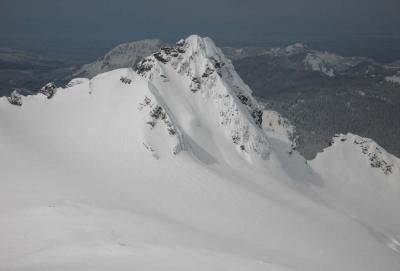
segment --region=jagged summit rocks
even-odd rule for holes
[[[9,103],[13,105],[20,106],[22,106],[22,95],[16,90],[14,90],[7,99],[8,99]]]
[[[52,82],[50,82],[48,83],[40,89],[38,93],[40,93],[44,95],[47,99],[51,99],[55,95],[57,90],[57,86]],[[14,90],[7,98],[10,104],[17,106],[22,106],[23,104],[23,97],[26,95],[21,94],[20,91],[16,90]]]
[[[40,93],[44,95],[49,99],[51,99],[55,94],[57,90],[57,86],[52,82],[50,82],[48,83],[40,89],[39,93]]]

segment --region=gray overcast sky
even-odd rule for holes
[[[224,0],[112,0],[0,0],[0,38],[4,40],[23,40],[27,42],[59,40],[78,41],[116,41],[140,39],[147,37],[158,37],[168,40],[174,40],[192,33],[208,35],[218,40],[238,41],[245,40],[262,41],[272,36],[303,35],[400,35],[400,0]]]

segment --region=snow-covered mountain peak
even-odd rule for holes
[[[213,41],[209,38],[204,38],[193,35],[184,40],[180,40],[174,47],[164,47],[139,63],[136,69],[139,74],[148,79],[155,88],[159,90],[158,95],[167,104],[178,104],[174,107],[176,112],[171,112],[177,121],[183,123],[182,126],[187,126],[188,119],[192,119],[188,128],[190,137],[196,138],[206,130],[193,127],[193,118],[196,123],[205,123],[208,130],[222,129],[226,137],[236,146],[237,150],[244,154],[249,158],[255,154],[263,159],[267,159],[269,155],[269,144],[265,134],[261,128],[262,120],[262,109],[251,95],[251,91],[237,74],[230,60],[226,58],[220,49],[216,47]],[[199,137],[207,137],[206,133]]]
[[[207,37],[201,37],[197,35],[192,35],[183,40],[177,41],[177,45],[183,45],[187,49],[187,53],[190,55],[195,55],[200,54],[205,57],[214,57],[220,54],[220,50],[219,50],[211,39]]]
[[[174,47],[163,47],[159,50],[139,63],[137,68],[138,72],[144,75],[146,73],[157,63],[166,64],[168,63],[176,69],[182,74],[182,73],[190,71],[190,68],[202,70],[204,74],[209,64],[216,69],[221,69],[225,63],[221,63],[225,58],[221,50],[215,46],[214,42],[209,37],[203,38],[196,35],[192,35],[187,38],[178,41]],[[151,67],[147,64],[152,63]],[[194,65],[197,67],[189,67]],[[200,77],[203,74],[199,74]]]
[[[297,48],[307,48],[308,46],[306,44],[302,43],[296,43],[292,45],[292,47]]]

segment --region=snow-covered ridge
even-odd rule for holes
[[[353,143],[359,146],[363,154],[367,155],[370,163],[371,167],[380,169],[385,175],[393,174],[394,166],[392,159],[389,156],[387,152],[374,141],[371,139],[364,138],[357,136],[353,141]]]
[[[399,167],[399,159],[388,153],[372,139],[362,137],[352,134],[339,134],[334,137],[331,141],[328,150],[332,148],[335,149],[339,149],[346,148],[349,152],[353,152],[358,153],[360,157],[359,161],[364,161],[365,164],[370,166],[373,169],[378,170],[382,173],[386,175],[398,174],[400,172]],[[349,154],[348,157],[352,157]],[[318,161],[318,155],[316,159]]]
[[[118,110],[128,110],[132,116],[125,116],[129,119],[135,116],[135,121],[131,124],[136,126],[137,132],[140,136],[141,146],[148,150],[154,158],[159,158],[161,149],[167,149],[170,153],[175,155],[184,149],[180,131],[173,122],[166,111],[167,106],[157,99],[154,95],[146,80],[142,78],[131,69],[120,69],[98,75],[92,79],[80,78],[73,79],[64,87],[56,87],[54,83],[48,83],[35,95],[23,96],[15,92],[7,98],[0,98],[0,100],[6,101],[22,114],[23,111],[30,110],[39,106],[43,106],[42,111],[51,110],[57,104],[67,105],[65,101],[71,102],[70,106],[84,109],[85,103],[88,108],[94,107],[103,113],[108,111],[97,107],[107,100],[119,99],[123,99],[127,102],[131,103],[131,109],[127,109],[122,106]],[[126,120],[128,124],[131,120]],[[107,118],[106,114],[103,118]]]
[[[53,82],[49,82],[40,89],[38,93],[31,95],[25,95],[21,94],[18,90],[14,90],[8,97],[0,97],[0,99],[7,100],[11,104],[17,106],[21,106],[24,104],[24,100],[27,100],[26,96],[35,96],[39,95],[44,96],[48,99],[50,99],[55,95],[57,91],[57,87],[56,86]],[[67,87],[75,81],[77,79],[73,79],[66,87]]]

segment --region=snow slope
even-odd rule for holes
[[[284,270],[399,270],[400,254],[392,248],[400,231],[395,206],[381,213],[381,224],[369,223],[371,215],[368,210],[364,210],[362,223],[336,203],[342,198],[340,193],[329,193],[331,179],[318,175],[297,152],[289,155],[285,146],[289,143],[278,128],[266,132],[262,129],[261,110],[251,95],[251,90],[242,82],[231,64],[209,38],[191,36],[170,49],[166,48],[140,62],[136,72],[131,69],[121,69],[101,74],[91,79],[73,79],[66,89],[58,88],[50,98],[43,94],[21,97],[21,106],[13,105],[4,97],[0,101],[0,270]],[[390,229],[393,239],[390,244],[371,230],[379,226],[380,233]],[[390,186],[385,184],[382,189],[393,196],[393,205],[399,203]],[[347,207],[354,208],[364,201],[349,202]],[[346,183],[341,183],[343,187],[354,188]]]

